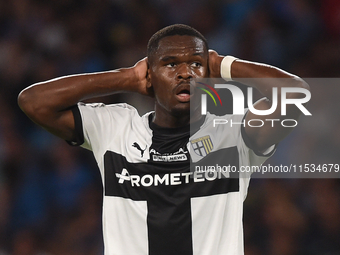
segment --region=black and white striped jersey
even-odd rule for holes
[[[269,156],[258,155],[248,148],[242,137],[241,126],[220,125],[213,127],[211,123],[217,116],[209,114],[201,121],[189,127],[175,128],[162,128],[151,122],[152,112],[139,117],[135,108],[126,104],[105,105],[101,104],[80,104],[73,110],[78,132],[79,140],[83,140],[82,147],[92,150],[100,170],[104,187],[103,210],[103,234],[106,255],[137,255],[141,254],[160,255],[192,255],[239,255],[243,254],[243,229],[242,225],[243,203],[246,196],[249,182],[249,175],[241,176],[236,172],[217,171],[221,166],[233,166],[238,169],[243,165],[261,165]],[[226,115],[222,117],[241,123],[243,116]],[[205,171],[213,167],[216,171]]]

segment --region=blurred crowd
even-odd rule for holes
[[[230,54],[244,59],[271,64],[303,77],[312,78],[339,78],[340,56],[340,0],[48,0],[0,0],[0,255],[99,255],[103,253],[101,226],[101,211],[102,189],[100,175],[91,153],[85,150],[69,146],[63,141],[54,137],[30,121],[18,108],[16,99],[19,92],[31,84],[60,76],[78,73],[103,71],[130,66],[145,56],[148,39],[154,32],[167,25],[178,23],[191,25],[206,35],[211,48],[224,55]],[[251,183],[244,213],[245,243],[245,255],[340,255],[340,179],[253,179]],[[338,114],[340,89],[334,81],[331,86],[326,79],[312,87],[312,98],[309,107],[313,117],[302,117],[297,128],[280,144],[274,157],[269,161],[273,164],[310,163],[340,163],[340,119]],[[142,114],[153,108],[153,101],[140,96],[125,94],[96,99],[106,103],[127,102],[137,107]]]

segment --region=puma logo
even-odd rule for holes
[[[145,150],[146,150],[147,146],[147,144],[144,150],[142,149],[141,149],[140,145],[136,142],[134,142],[132,146],[139,150],[141,152],[141,156],[142,158]]]

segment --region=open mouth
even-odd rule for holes
[[[189,102],[190,100],[191,94],[190,89],[190,85],[188,88],[184,88],[180,89],[176,95],[177,99],[181,102]]]

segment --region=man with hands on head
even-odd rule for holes
[[[247,192],[249,178],[208,178],[190,171],[190,163],[203,162],[210,157],[221,160],[220,164],[249,165],[261,165],[275,150],[275,145],[291,132],[292,128],[285,128],[279,125],[272,127],[270,122],[257,129],[249,126],[223,127],[213,130],[211,126],[213,115],[200,116],[200,107],[189,107],[195,94],[191,80],[197,78],[223,78],[237,81],[243,78],[283,78],[272,84],[264,79],[253,79],[246,84],[259,90],[265,97],[256,103],[255,109],[269,109],[271,105],[272,87],[309,87],[304,81],[296,76],[271,66],[240,60],[229,56],[224,57],[209,49],[205,37],[190,26],[177,24],[162,29],[154,34],[148,43],[147,56],[132,67],[97,73],[72,75],[35,84],[23,90],[18,97],[19,106],[33,121],[50,132],[74,145],[78,145],[93,151],[101,174],[104,188],[103,205],[103,230],[105,254],[215,254],[243,254],[243,235],[242,224],[243,202]],[[80,101],[121,92],[135,92],[156,98],[154,110],[140,117],[135,108],[126,104],[85,104]],[[224,116],[235,121],[254,119],[282,119],[279,106],[270,116],[256,116],[249,111],[243,116]],[[194,141],[198,141],[205,136],[213,145],[210,152],[202,156],[193,151]],[[300,112],[296,107],[288,104],[285,118],[298,119]],[[300,94],[290,93],[289,98],[299,98]],[[194,132],[190,135],[190,124]]]

